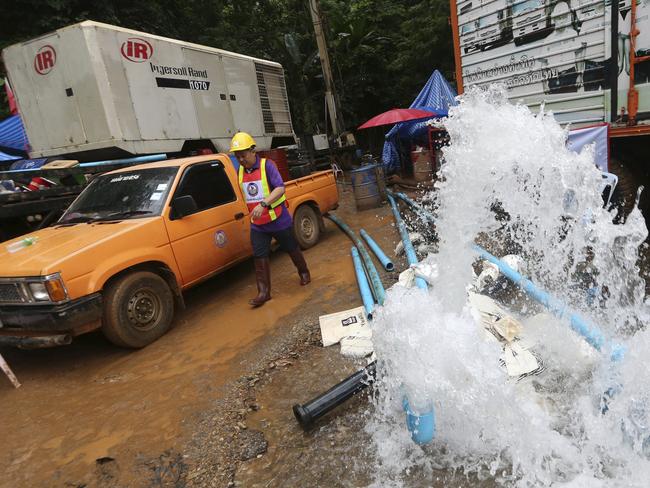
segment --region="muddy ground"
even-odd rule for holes
[[[24,386],[15,391],[4,377],[0,377],[1,487],[187,487],[362,486],[367,483],[362,470],[341,474],[347,463],[363,462],[365,441],[357,428],[367,403],[362,397],[349,402],[310,433],[302,432],[292,414],[291,405],[309,400],[360,367],[361,363],[341,358],[337,345],[324,350],[320,343],[318,316],[361,305],[350,255],[350,240],[328,220],[319,245],[305,252],[312,274],[312,284],[302,288],[289,257],[279,252],[272,256],[272,300],[259,309],[251,310],[246,301],[255,294],[252,260],[244,263],[186,293],[187,309],[178,315],[173,329],[156,343],[135,352],[110,345],[99,332],[77,338],[69,347],[32,351],[3,348],[1,352]],[[389,206],[357,213],[349,187],[341,187],[341,208],[336,212],[354,229],[365,228],[390,255],[398,240]],[[386,285],[392,284],[398,275],[381,272]],[[404,269],[405,262],[397,259],[396,270]]]

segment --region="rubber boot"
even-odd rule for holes
[[[254,298],[249,300],[249,304],[254,308],[262,305],[267,301],[271,299],[270,290],[270,265],[269,258],[255,258],[254,260],[255,266],[256,280],[258,291],[258,295]]]
[[[304,286],[308,284],[311,280],[309,271],[302,252],[298,246],[294,251],[290,252],[289,254],[294,264],[298,271],[300,278],[300,284]]]

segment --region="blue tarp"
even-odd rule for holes
[[[606,122],[596,126],[574,129],[569,132],[567,140],[567,147],[574,152],[580,153],[583,147],[593,143],[594,145],[594,161],[596,165],[601,171],[608,172],[609,148],[609,126]]]
[[[35,159],[22,159],[11,164],[9,172],[16,171],[35,170],[39,169],[47,162],[47,158],[37,158]]]
[[[447,117],[449,107],[457,104],[455,91],[439,71],[435,70],[409,108],[414,108],[436,112],[434,118]],[[382,160],[385,167],[388,171],[397,171],[400,166],[400,161],[398,147],[398,139],[410,139],[424,134],[429,129],[426,123],[429,119],[415,121],[396,124],[385,136],[386,141],[382,153]]]
[[[5,152],[0,151],[0,161],[9,161],[21,159],[21,157],[4,153]]]
[[[0,150],[11,153],[17,151],[26,155],[29,149],[29,142],[21,119],[19,115],[13,115],[0,122]]]

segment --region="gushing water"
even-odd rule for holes
[[[480,484],[514,486],[566,486],[577,487],[648,486],[650,478],[650,356],[650,335],[644,326],[648,318],[644,281],[638,276],[638,249],[648,234],[641,213],[635,208],[623,225],[612,224],[614,212],[603,208],[601,175],[588,148],[577,155],[565,148],[566,132],[544,111],[535,116],[525,106],[509,104],[502,86],[485,91],[470,91],[443,123],[451,138],[435,190],[439,252],[426,258],[439,270],[427,296],[420,290],[393,286],[373,326],[375,349],[380,362],[376,411],[368,426],[378,458],[376,486],[431,486],[436,479],[454,480],[454,485]],[[608,342],[626,346],[625,359],[612,363],[606,350],[596,351],[568,327],[568,321],[552,317],[520,294],[504,304],[524,325],[522,336],[546,367],[540,374],[519,380],[507,375],[500,363],[502,344],[487,340],[485,330],[475,321],[467,304],[467,290],[473,284],[474,243],[480,243],[494,255],[518,254],[526,265],[523,273],[601,329]],[[415,410],[435,409],[437,433],[431,444],[420,448],[410,440],[400,402],[406,394]]]

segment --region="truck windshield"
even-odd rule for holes
[[[179,167],[165,167],[163,168],[152,168],[102,175],[93,180],[72,204],[61,218],[57,224],[67,224],[105,220],[120,220],[129,218],[146,217],[160,214],[177,171]]]

